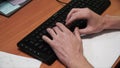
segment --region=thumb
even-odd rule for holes
[[[75,35],[79,41],[81,40],[79,30],[77,26],[74,31]]]
[[[93,30],[89,27],[85,27],[87,28],[81,29],[78,31],[82,34],[90,34],[92,31]]]

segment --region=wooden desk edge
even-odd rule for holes
[[[115,68],[116,66],[120,61],[120,55],[118,58],[112,66],[112,68]]]

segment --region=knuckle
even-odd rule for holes
[[[62,26],[62,23],[58,23],[55,25],[59,26]]]
[[[57,26],[53,27],[54,30],[58,29],[57,28]]]
[[[79,10],[79,8],[74,8],[70,11],[74,11]]]
[[[90,16],[91,14],[91,10],[87,8],[84,8],[83,10],[85,14],[85,16]]]

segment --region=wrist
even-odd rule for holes
[[[103,15],[104,24],[105,22],[104,29],[120,29],[120,17],[119,16],[115,16],[105,15],[104,17]]]
[[[104,15],[106,16],[103,16],[103,21],[104,25],[103,29],[108,29],[110,26],[111,25],[107,23],[110,21],[110,17],[108,15]]]
[[[78,68],[79,66],[80,61],[81,63],[81,57],[83,56],[79,55],[75,55],[77,56],[73,56],[75,57],[70,59],[72,60],[70,60],[68,65],[66,66],[69,68]]]
[[[68,64],[68,68],[92,68],[92,66],[86,59],[83,55],[80,55],[76,58],[78,59],[73,60],[69,66]],[[73,59],[74,59],[74,58],[73,57]]]

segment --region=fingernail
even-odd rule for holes
[[[47,28],[47,30],[51,30],[51,28]]]
[[[42,35],[42,40],[45,36],[46,35]]]
[[[55,23],[58,24],[60,24],[60,22]]]
[[[78,26],[77,28],[76,26],[76,30],[79,30]]]
[[[47,31],[50,31],[51,29],[52,28],[47,28]]]

